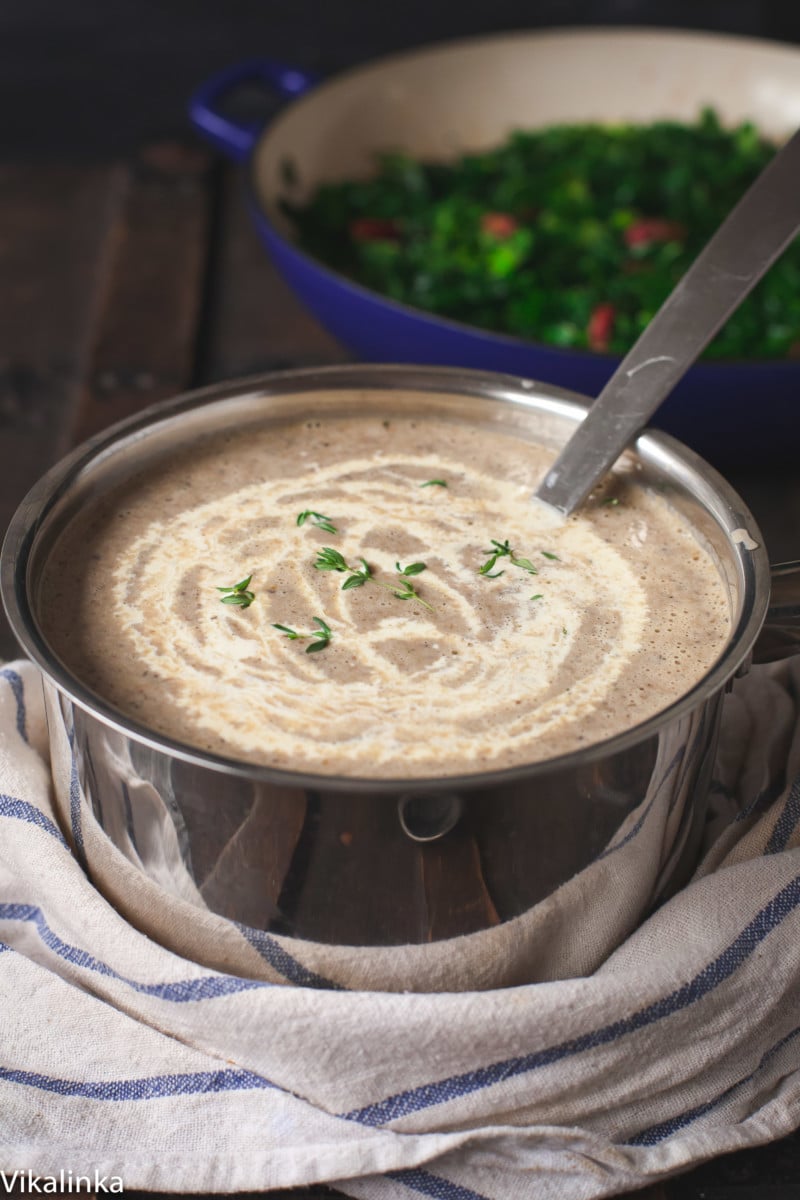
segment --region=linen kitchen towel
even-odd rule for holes
[[[324,962],[303,943],[246,930],[205,910],[165,844],[163,866],[180,898],[169,902],[119,849],[106,848],[114,902],[83,870],[84,839],[96,838],[66,744],[51,753],[40,675],[27,661],[0,669],[0,1166],[4,1179],[86,1176],[111,1188],[203,1193],[264,1190],[325,1181],[353,1197],[402,1200],[415,1194],[445,1200],[583,1200],[630,1191],[723,1152],[780,1137],[800,1125],[800,664],[755,669],[727,696],[705,853],[690,884],[634,929],[619,898],[640,888],[636,855],[599,863],[523,919],[523,927],[552,929],[581,951],[531,966],[530,943],[501,927],[437,946],[437,979],[419,954],[419,986],[400,991],[390,978],[381,986],[380,952],[365,965],[358,950],[327,948]]]

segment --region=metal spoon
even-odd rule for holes
[[[600,393],[535,492],[536,497],[566,515],[578,508],[725,322],[800,230],[800,129],[772,159],[734,207],[642,333]]]

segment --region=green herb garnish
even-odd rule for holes
[[[234,585],[218,587],[215,589],[224,594],[220,597],[221,603],[246,608],[255,600],[255,593],[248,588],[252,578],[252,574]]]
[[[345,568],[352,573],[342,586],[342,590],[349,590],[353,588],[363,586],[366,582],[372,578],[372,571],[364,558],[358,558],[362,564],[362,568],[353,568],[351,567]]]
[[[494,573],[493,569],[499,557],[503,557],[510,556],[510,546],[508,541],[501,543],[492,538],[492,545],[495,549],[484,552],[490,556],[487,560],[478,570],[478,573],[488,578],[496,578],[504,574],[503,569]]]
[[[419,487],[429,487],[434,486],[446,488],[448,485],[445,480],[437,479],[431,479],[420,484]]]
[[[338,532],[337,527],[332,523],[330,518],[321,513],[310,510],[305,510],[298,514],[296,522],[297,526],[303,526],[309,519],[315,527],[334,534]]]
[[[601,501],[602,506],[617,506],[621,503],[617,497],[609,497]]]
[[[492,539],[492,549],[483,552],[489,556],[486,562],[478,569],[478,573],[488,578],[497,578],[504,574],[503,570],[494,571],[493,569],[500,558],[508,558],[511,564],[531,574],[538,574],[538,570],[531,560],[518,554],[511,549],[509,539],[502,542]],[[539,552],[548,560],[561,561],[555,553],[543,550]]]
[[[433,607],[418,594],[411,584],[407,583],[400,586],[375,578],[371,568],[365,559],[359,556],[357,561],[362,564],[360,568],[349,564],[340,552],[330,547],[324,547],[318,553],[314,566],[319,570],[347,573],[348,577],[342,585],[342,591],[362,586],[368,582],[372,582],[389,591],[397,598],[405,600],[414,599],[433,612]],[[413,563],[404,569],[396,562],[396,569],[402,577],[417,575],[427,568],[424,563]]]
[[[539,593],[536,594],[531,596],[529,600],[534,601],[543,598],[543,594]]]
[[[329,645],[333,635],[331,629],[321,617],[312,618],[321,628],[307,633],[300,633],[289,627],[273,622],[272,626],[280,631],[290,640],[310,640],[311,644],[306,649],[306,653],[311,653],[323,650]]]
[[[492,549],[484,552],[489,556],[486,562],[478,569],[478,573],[488,578],[496,578],[504,574],[504,570],[493,571],[498,559],[507,557],[512,565],[516,566],[531,574],[538,574],[538,570],[529,559],[518,555],[511,549],[509,541],[500,542],[491,538]]]
[[[333,548],[325,547],[318,552],[317,558],[314,564],[318,570],[325,570],[346,571],[350,569],[341,553]]]

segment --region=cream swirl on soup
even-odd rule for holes
[[[718,657],[729,633],[728,602],[718,571],[686,522],[661,498],[621,473],[579,514],[557,523],[529,497],[554,453],[510,432],[440,419],[341,416],[277,424],[199,440],[77,518],[62,538],[45,577],[45,632],[55,649],[77,675],[116,707],[159,732],[228,757],[318,773],[381,777],[448,775],[520,765],[600,741],[661,710],[696,683]],[[224,591],[249,577],[250,604],[223,603]],[[318,569],[323,549],[340,555],[348,571]],[[361,572],[359,586],[341,586]]]

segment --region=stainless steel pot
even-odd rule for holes
[[[121,882],[131,865],[153,883],[150,895],[179,897],[254,931],[268,931],[329,944],[386,945],[434,941],[476,931],[518,917],[593,863],[638,854],[639,892],[628,900],[634,920],[682,884],[697,857],[724,690],[736,674],[746,670],[761,632],[775,654],[792,650],[797,638],[798,566],[779,567],[782,597],[775,623],[769,622],[770,569],[759,531],[739,497],[704,461],[665,434],[646,432],[634,446],[644,482],[668,492],[671,504],[690,520],[715,557],[729,593],[733,632],[726,650],[703,680],[665,712],[603,743],[532,766],[471,776],[407,780],[323,777],[244,764],[182,745],[115,711],[65,668],[43,638],[37,620],[38,580],[56,538],[80,505],[139,469],[152,457],[210,430],[288,414],[298,417],[374,404],[387,411],[429,410],[431,392],[447,414],[510,426],[521,409],[538,414],[542,439],[557,448],[585,412],[585,398],[513,377],[445,368],[349,366],[281,373],[188,393],[118,424],[75,450],[40,480],[20,506],[4,539],[1,568],[2,598],[17,640],[42,671],[52,744],[68,766],[55,771],[56,797],[65,833],[99,887],[133,921],[140,916]]]

